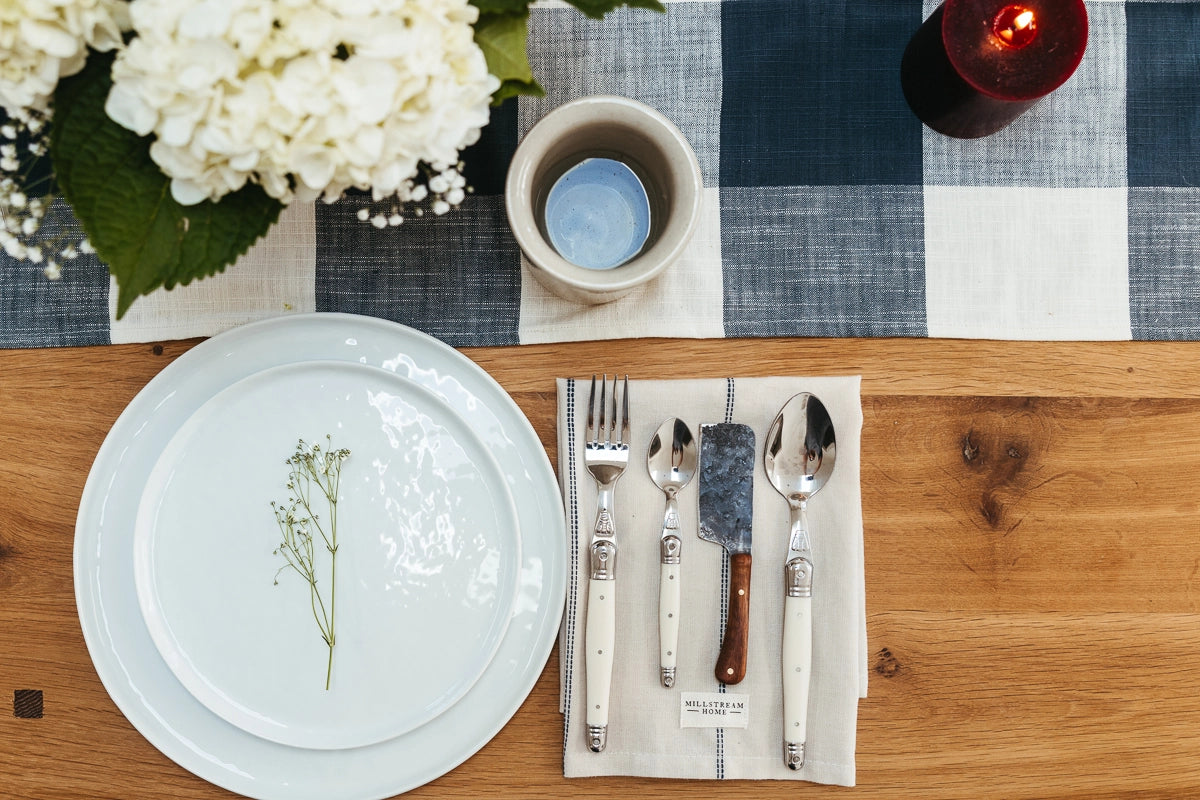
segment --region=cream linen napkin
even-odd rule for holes
[[[588,573],[586,554],[595,518],[596,488],[581,458],[590,378],[558,380],[559,473],[566,511],[572,570],[560,640],[560,709],[564,715],[564,776],[617,775],[712,779],[796,779],[843,785],[854,785],[857,701],[867,690],[864,572],[859,474],[862,418],[858,377],[778,378],[630,381],[631,463],[616,487],[617,583],[617,624],[607,750],[591,754],[585,743],[585,676],[583,655]],[[648,442],[659,425],[672,415],[685,421],[698,439],[700,424],[730,421],[750,425],[756,436],[749,654],[746,679],[727,688],[715,680],[714,668],[721,641],[729,561],[722,547],[697,538],[697,477],[680,494],[682,553],[680,626],[676,685],[668,690],[659,684],[658,642],[659,542],[665,498],[648,476],[645,459]],[[808,511],[815,565],[813,597],[813,656],[806,766],[796,773],[783,766],[780,661],[784,568],[790,519],[786,502],[771,486],[762,468],[762,448],[769,426],[784,403],[801,390],[812,392],[823,401],[837,429],[837,464],[829,483],[810,501]],[[681,727],[681,695],[693,692],[748,696],[748,725],[744,728]]]

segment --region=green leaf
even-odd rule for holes
[[[532,0],[470,0],[471,5],[475,6],[481,14],[491,13],[524,15]]]
[[[249,185],[215,203],[207,201],[191,206],[180,205],[170,195],[169,180],[149,157],[150,137],[140,137],[109,119],[103,109],[111,84],[110,73],[113,55],[92,52],[83,71],[59,83],[55,96],[51,151],[58,183],[101,260],[107,264],[118,285],[117,317],[121,318],[135,300],[161,286],[169,289],[222,271],[272,227],[283,206],[256,185]]]
[[[642,8],[662,12],[666,11],[665,6],[658,0],[566,0],[571,4],[588,16],[597,19],[602,18],[605,14],[625,5],[635,8]]]
[[[545,96],[545,89],[535,81],[523,81],[510,79],[502,82],[500,87],[493,93],[491,105],[498,106],[505,100],[519,95],[538,96]]]
[[[493,105],[497,105],[505,99],[520,94],[542,96],[544,91],[534,78],[528,59],[526,50],[528,9],[516,13],[481,13],[474,27],[474,38],[485,56],[489,72],[501,80],[501,86],[493,95]]]

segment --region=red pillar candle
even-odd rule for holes
[[[1082,0],[946,0],[913,35],[901,63],[901,83],[907,102],[920,120],[933,129],[947,135],[962,138],[978,138],[998,131],[1072,76],[1083,57],[1088,35],[1087,13]]]

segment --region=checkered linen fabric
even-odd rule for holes
[[[459,346],[628,337],[895,336],[1057,340],[1200,339],[1200,87],[1194,67],[1200,54],[1200,2],[1089,1],[1090,38],[1082,65],[1069,81],[1007,128],[983,140],[950,139],[921,126],[902,98],[898,65],[909,38],[937,4],[928,0],[723,0],[671,3],[666,14],[624,9],[598,22],[552,0],[531,12],[530,58],[548,97],[518,99],[496,109],[482,141],[466,154],[475,194],[457,212],[381,231],[357,221],[355,201],[290,208],[273,232],[221,276],[139,300],[122,321],[111,320],[116,294],[97,261],[71,263],[62,282],[47,282],[37,266],[0,259],[0,346],[43,346],[154,340],[206,335],[264,316],[311,310],[357,312],[400,321]],[[554,106],[590,93],[626,95],[655,107],[678,124],[698,154],[706,186],[703,222],[684,259],[658,281],[615,303],[587,308],[553,297],[530,278],[506,223],[502,195],[504,172],[521,135]],[[73,226],[68,209],[57,208],[57,224]]]

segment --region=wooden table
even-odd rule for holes
[[[624,778],[563,780],[556,658],[552,657],[526,704],[491,743],[457,770],[410,794],[414,797],[749,797],[1090,798],[1200,797],[1200,390],[1200,343],[1049,344],[920,340],[634,341],[466,350],[515,396],[554,458],[555,377],[628,367],[632,378],[789,374],[863,374],[863,473],[870,695],[859,707],[858,788],[851,790],[787,782],[684,782]],[[97,348],[0,352],[0,799],[19,800],[231,797],[168,761],[132,728],[106,694],[91,665],[76,617],[70,557],[76,509],[92,459],[118,413],[150,378],[195,341]]]

